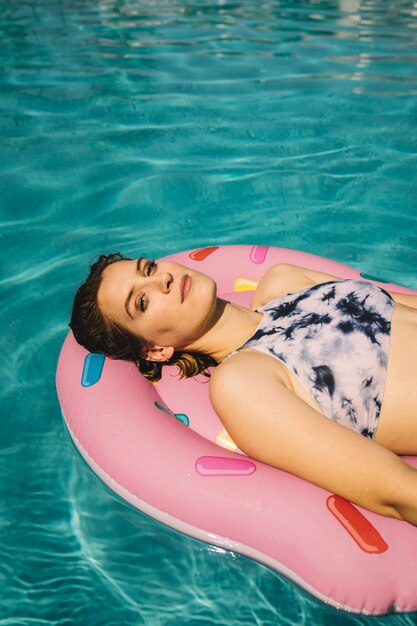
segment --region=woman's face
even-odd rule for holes
[[[175,349],[184,349],[200,338],[212,326],[216,308],[216,282],[206,275],[169,261],[154,263],[148,259],[142,257],[137,260],[125,260],[116,262],[110,265],[103,271],[101,284],[98,293],[98,305],[103,314],[112,319],[131,332],[141,337],[154,346],[171,347]]]

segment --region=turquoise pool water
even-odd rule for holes
[[[1,485],[0,625],[179,626],[320,624],[398,626],[416,624],[416,614],[371,618],[353,616],[330,609],[267,569],[243,557],[220,551],[172,531],[124,505],[103,487],[76,454],[63,427],[54,386],[56,360],[65,335],[73,294],[89,263],[98,253],[119,250],[126,254],[160,256],[180,249],[227,243],[255,243],[300,249],[342,261],[366,272],[417,288],[417,4],[404,0],[276,1],[82,0],[0,1],[1,247]]]

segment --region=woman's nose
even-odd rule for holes
[[[169,293],[171,289],[171,286],[173,281],[173,277],[171,273],[168,272],[163,274],[160,278],[161,282],[162,290],[165,293]]]
[[[174,279],[172,274],[168,272],[162,273],[157,273],[148,278],[144,278],[145,284],[144,282],[145,289],[150,287],[167,295],[170,292],[172,283]]]

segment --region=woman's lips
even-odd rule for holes
[[[188,275],[184,275],[181,280],[180,292],[181,294],[181,300],[183,303],[186,298],[191,287],[192,280],[190,276]]]

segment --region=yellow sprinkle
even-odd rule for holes
[[[258,284],[258,281],[253,280],[245,278],[238,278],[235,280],[234,287],[234,291],[237,292],[247,291],[251,291],[255,290]]]
[[[221,446],[232,451],[233,451],[237,450],[237,446],[233,441],[230,436],[227,432],[225,428],[222,428],[216,440],[217,445]]]

